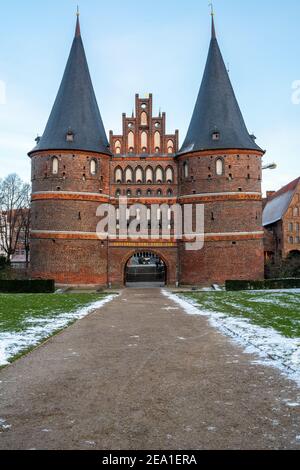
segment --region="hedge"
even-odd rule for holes
[[[0,292],[3,293],[55,293],[55,280],[0,280]]]
[[[226,290],[229,291],[254,290],[290,289],[300,288],[300,278],[287,278],[285,279],[270,279],[258,281],[229,280],[225,282]]]

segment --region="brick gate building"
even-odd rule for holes
[[[211,43],[203,79],[187,135],[180,149],[178,131],[171,135],[166,132],[166,113],[153,116],[153,97],[135,97],[135,112],[129,117],[123,114],[121,136],[111,132],[108,141],[96,100],[84,51],[78,17],[75,36],[62,82],[43,136],[37,139],[37,146],[29,153],[32,163],[32,207],[31,268],[33,277],[52,278],[61,283],[112,285],[124,285],[127,262],[135,255],[145,252],[155,254],[166,265],[166,283],[196,285],[222,283],[228,278],[249,279],[262,278],[264,273],[261,184],[263,151],[255,142],[255,137],[249,135],[236,99],[217,41],[213,18]],[[184,241],[159,239],[154,241],[141,238],[137,240],[99,240],[95,231],[99,219],[96,215],[98,205],[108,203],[117,205],[120,196],[127,196],[130,205],[137,202],[147,205],[156,204],[205,204],[205,247],[198,251],[187,251]]]

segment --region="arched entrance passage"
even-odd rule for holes
[[[165,263],[159,255],[150,251],[138,251],[130,257],[125,266],[125,285],[128,287],[161,287],[166,284],[167,274],[167,268]]]

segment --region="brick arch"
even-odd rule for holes
[[[163,253],[160,249],[154,248],[149,248],[149,249],[144,247],[144,248],[137,249],[133,249],[128,252],[127,252],[125,256],[123,256],[121,263],[120,262],[122,273],[123,285],[127,284],[126,283],[125,273],[126,267],[130,259],[137,253],[147,251],[145,252],[150,252],[156,255],[161,258],[165,265],[166,269],[166,284],[167,286],[170,282],[170,275],[171,263],[168,259],[164,252]]]

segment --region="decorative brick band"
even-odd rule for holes
[[[100,240],[95,232],[85,232],[45,231],[33,230],[31,233],[31,239],[53,239],[76,240]],[[257,231],[255,232],[238,232],[216,233],[206,233],[204,237],[206,241],[233,241],[244,240],[263,239],[264,235],[264,231]],[[153,243],[159,243],[163,246],[171,243],[172,245],[176,244],[176,239],[155,241],[145,239],[140,239],[138,240],[129,241],[115,240],[110,240],[110,245],[115,244],[114,246],[135,246],[140,243],[142,243],[146,246],[153,246]],[[191,241],[187,240],[183,239],[183,241]]]
[[[107,203],[109,200],[109,196],[105,194],[94,193],[76,192],[70,192],[61,191],[57,192],[40,192],[32,194],[32,201],[45,200],[72,200],[100,202]]]
[[[265,154],[265,151],[260,151],[262,152],[257,151],[240,149],[215,149],[217,150],[213,150],[207,151],[208,150],[198,151],[192,151],[183,153],[178,155],[177,158],[181,160],[181,159],[186,158],[193,158],[201,156],[210,156],[231,155],[249,155],[261,157]]]
[[[180,203],[195,203],[216,202],[244,200],[258,201],[262,201],[262,194],[257,192],[226,192],[222,193],[208,193],[188,195],[184,196],[180,196],[178,199]]]
[[[178,197],[164,198],[165,197],[137,198],[128,198],[128,204],[135,204],[139,203],[143,204],[155,204],[162,203],[175,204],[176,202],[183,203],[199,203],[223,201],[249,200],[262,201],[262,194],[255,192],[226,192],[224,193],[208,193],[188,195]],[[118,199],[105,194],[82,192],[74,192],[62,191],[56,192],[46,191],[44,192],[37,192],[32,194],[32,201],[45,200],[70,200],[89,201],[106,203],[110,201],[114,204],[118,204]]]

